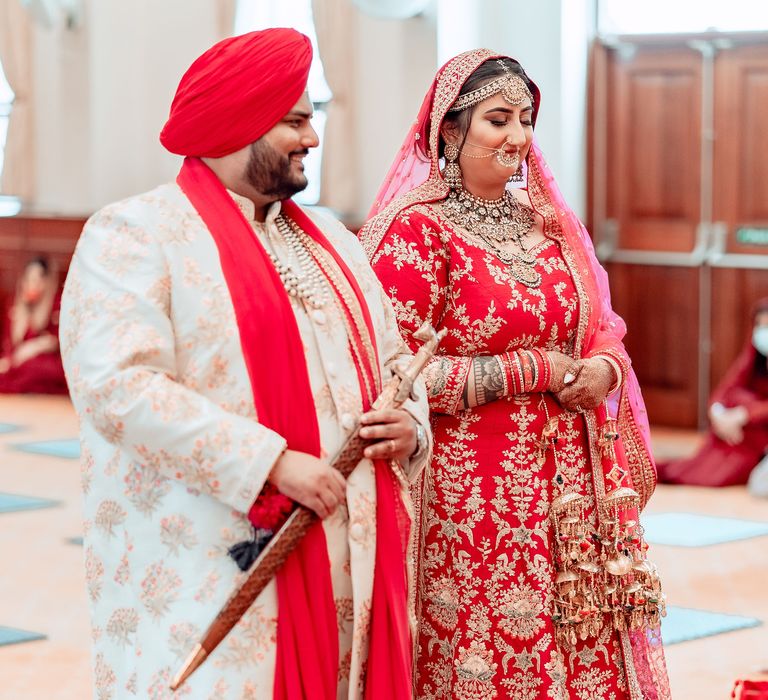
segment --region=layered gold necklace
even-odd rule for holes
[[[276,219],[276,226],[282,237],[284,243],[292,258],[292,262],[281,262],[273,251],[266,251],[276,270],[287,293],[292,297],[314,310],[322,309],[330,299],[330,293],[325,275],[314,260],[302,238],[306,236],[294,223],[281,214]]]
[[[496,200],[486,200],[473,195],[463,188],[452,189],[443,204],[443,211],[450,220],[470,233],[480,238],[509,269],[511,276],[519,282],[530,288],[537,288],[541,283],[541,275],[535,268],[536,258],[525,245],[524,241],[535,225],[535,215],[531,208],[522,204],[507,190],[501,198]],[[510,250],[508,243],[514,243],[518,250]]]

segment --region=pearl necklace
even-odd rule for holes
[[[445,213],[452,222],[477,236],[487,244],[498,258],[507,265],[513,278],[532,289],[538,287],[541,282],[541,274],[534,269],[536,258],[523,243],[535,224],[535,215],[531,208],[522,204],[507,190],[499,200],[486,200],[475,196],[462,188],[457,190],[451,190],[442,205]],[[511,251],[505,246],[509,243],[514,243],[520,252]]]
[[[276,270],[286,291],[292,299],[296,299],[314,309],[324,308],[329,299],[329,292],[325,277],[319,266],[314,260],[301,239],[304,234],[296,229],[295,225],[281,214],[277,216],[275,222],[283,240],[294,259],[292,263],[282,263],[273,252],[268,251],[268,255]]]

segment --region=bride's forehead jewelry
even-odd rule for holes
[[[512,72],[501,60],[497,61],[506,73],[481,87],[458,97],[448,111],[457,112],[469,108],[496,94],[501,94],[506,102],[514,106],[520,105],[527,99],[533,103],[533,96],[522,77]]]

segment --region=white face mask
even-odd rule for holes
[[[753,329],[752,343],[756,350],[761,354],[768,357],[768,326],[759,326]]]

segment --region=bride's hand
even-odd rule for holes
[[[579,370],[574,381],[564,386],[562,390],[555,393],[557,400],[566,410],[579,412],[596,408],[604,401],[616,380],[615,372],[611,364],[602,358],[592,358],[578,361]]]
[[[548,386],[547,391],[557,394],[564,389],[565,386],[573,382],[580,372],[580,367],[578,362],[572,358],[558,351],[548,351],[547,354],[552,366],[552,375]]]

